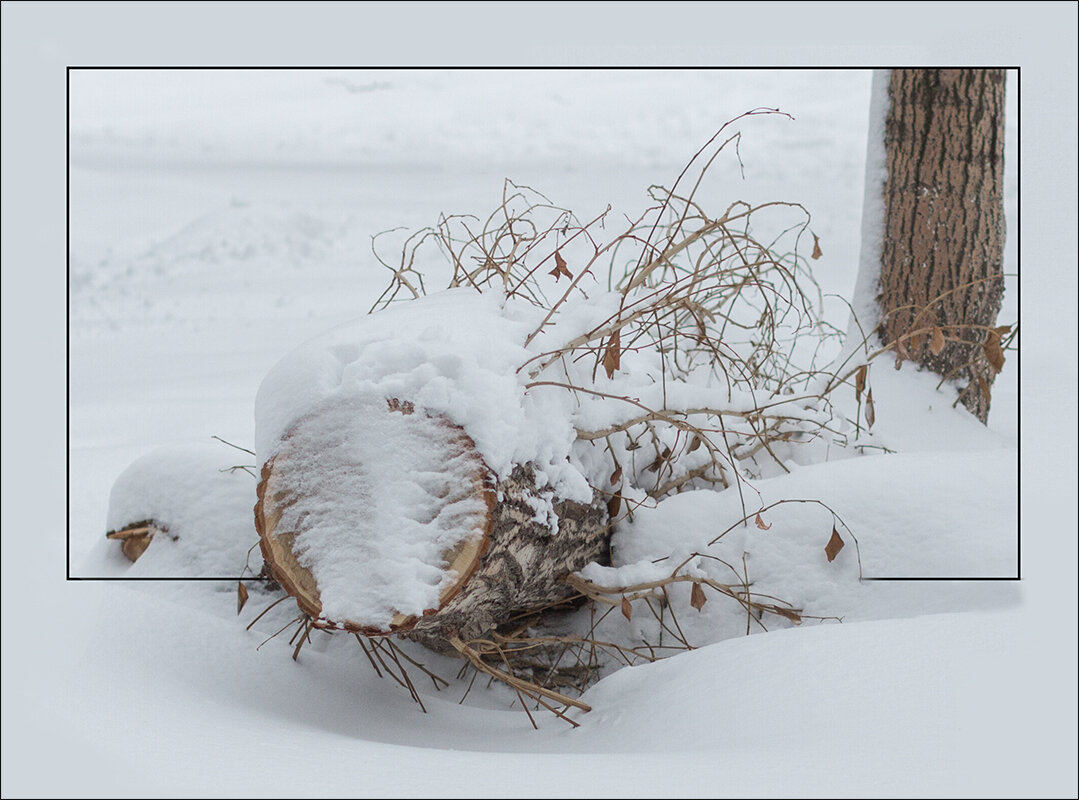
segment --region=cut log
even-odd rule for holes
[[[575,593],[560,579],[594,560],[606,561],[610,536],[605,502],[598,495],[588,504],[558,499],[530,464],[517,465],[502,481],[495,478],[467,433],[444,417],[427,413],[408,402],[391,399],[384,404],[344,403],[339,398],[305,416],[288,430],[275,454],[262,467],[254,518],[264,556],[275,578],[319,627],[352,631],[369,636],[399,634],[445,654],[459,654],[452,641],[472,641],[526,613],[556,604]]]

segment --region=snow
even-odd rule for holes
[[[865,179],[860,230],[859,268],[851,300],[852,315],[847,330],[846,346],[848,350],[860,343],[878,325],[880,313],[876,303],[879,286],[879,265],[883,232],[884,204],[883,188],[887,178],[885,154],[885,125],[888,108],[888,86],[891,70],[880,69],[873,72],[869,104],[869,119],[866,148]]]
[[[268,638],[295,614],[285,603],[245,629],[276,596],[255,588],[238,618],[234,583],[62,581],[65,498],[70,508],[70,563],[75,577],[215,572],[240,557],[256,481],[244,472],[217,472],[251,458],[208,438],[215,435],[261,453],[270,447],[252,424],[258,387],[284,353],[360,316],[372,305],[389,275],[369,257],[370,236],[398,225],[430,225],[441,211],[485,213],[497,203],[505,176],[534,186],[585,218],[611,202],[630,215],[645,205],[644,187],[670,181],[686,158],[722,121],[756,105],[779,105],[796,120],[755,119],[744,127],[738,164],[723,164],[718,195],[752,200],[797,199],[812,211],[825,255],[814,267],[824,292],[853,297],[858,253],[870,76],[865,71],[72,73],[70,314],[46,265],[63,263],[62,232],[38,223],[63,208],[63,63],[115,63],[103,8],[4,6],[4,531],[3,795],[300,794],[361,796],[1075,795],[1075,265],[1060,257],[1059,240],[1022,239],[1031,281],[1024,285],[1022,450],[1019,435],[1019,356],[1011,355],[994,387],[994,409],[987,429],[950,407],[954,398],[908,366],[873,366],[874,444],[898,452],[818,453],[790,473],[752,481],[743,505],[736,493],[695,493],[641,509],[619,533],[619,562],[589,569],[596,581],[637,582],[665,574],[651,559],[707,551],[706,544],[744,515],[749,528],[737,527],[709,548],[741,571],[743,554],[754,588],[843,621],[770,619],[768,632],[744,636],[745,610],[713,593],[700,612],[683,606],[678,616],[699,648],[661,662],[613,671],[585,694],[579,729],[537,714],[540,731],[532,731],[513,696],[478,686],[421,687],[427,715],[398,686],[375,675],[347,636],[318,637],[293,662],[287,634]],[[1011,53],[1022,30],[1038,47],[1023,60],[1025,220],[1075,241],[1074,74],[1062,101],[1060,53],[1074,52],[1074,11],[995,11],[996,23],[958,11],[971,64]],[[546,55],[582,63],[680,60],[760,63],[760,37],[742,37],[734,8],[713,25],[687,25],[680,15],[678,50],[663,51],[662,17],[649,30],[649,47],[597,48],[594,36],[618,24],[607,14],[533,14],[527,22]],[[157,512],[146,502],[177,474],[175,454],[195,442],[184,487],[206,505],[161,492],[189,535],[155,543],[130,567],[117,559],[103,534],[116,517]],[[218,42],[205,64],[243,58],[236,48],[251,40],[249,11],[231,19],[226,4],[209,27],[190,10],[157,12],[177,42]],[[890,27],[922,43],[917,51],[876,45],[879,21],[856,35],[865,63],[955,63],[954,36],[925,44],[924,21],[897,12]],[[815,60],[855,22],[847,9],[828,31],[793,7],[767,20],[787,46],[782,59]],[[325,26],[313,63],[392,39],[379,19]],[[69,324],[69,486],[64,498],[61,384],[39,392],[36,375],[62,370],[65,321]],[[138,49],[128,62],[183,61],[140,32],[144,10],[130,11],[113,36]],[[1006,164],[1008,231],[1018,231],[1016,95],[1010,91]],[[842,518],[845,547],[831,564],[824,555],[833,514],[820,506],[777,505],[757,529],[751,515],[778,499],[821,499]],[[856,554],[866,577],[1011,575],[1017,567],[1014,534],[1023,525],[1023,581],[858,581]],[[482,445],[493,461],[510,458],[521,441],[493,433]],[[488,43],[527,58],[519,25]],[[646,614],[638,601],[628,622],[616,610],[607,621],[625,635]],[[294,385],[297,408],[323,396],[326,385]],[[410,387],[426,376],[415,359],[394,379]],[[421,657],[445,678],[456,674],[457,663],[433,655]],[[836,325],[846,325],[847,307],[841,300],[825,306]],[[1002,318],[1020,313],[1015,286],[1009,286]],[[694,574],[725,574],[706,558],[691,565]],[[257,64],[281,58],[288,48],[247,59]],[[540,392],[520,405],[562,402]],[[1012,238],[1008,271],[1018,271],[1018,248]],[[293,410],[268,415],[281,431]],[[508,354],[511,341],[491,338],[493,351]],[[414,63],[432,63],[432,51],[412,51]],[[61,117],[35,124],[43,108]]]
[[[522,321],[503,311],[504,299],[496,293],[482,294],[462,287],[395,306],[344,325],[299,346],[273,367],[262,383],[255,401],[256,449],[261,464],[273,456],[292,423],[335,397],[377,404],[396,398],[412,402],[426,413],[441,415],[471,436],[486,465],[500,478],[508,477],[514,464],[533,462],[551,478],[561,497],[588,502],[592,496],[583,476],[566,465],[575,436],[569,419],[552,416],[541,402],[526,402],[524,380],[517,370],[530,356],[523,343],[536,320],[534,311]]]
[[[247,552],[256,541],[253,528],[250,472],[244,472],[252,456],[216,442],[162,446],[138,458],[117,477],[109,496],[105,527],[110,532],[147,519],[166,529],[155,536],[144,554],[132,566],[121,556],[115,542],[98,540],[83,567],[88,574],[147,576],[201,575],[226,577],[238,576],[247,560]],[[261,563],[255,558],[256,573]]]

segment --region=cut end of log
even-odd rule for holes
[[[497,483],[467,433],[447,419],[400,400],[381,405],[337,399],[298,421],[283,438],[275,454],[263,465],[254,514],[262,552],[273,576],[318,627],[375,636],[398,634],[446,655],[461,655],[453,640],[474,643],[521,616],[559,605],[575,593],[561,579],[594,560],[604,561],[609,551],[610,529],[606,503],[596,491],[588,503],[558,499],[531,464],[519,464]]]
[[[120,529],[106,532],[106,538],[120,541],[123,554],[133,563],[145,552],[154,536],[160,533],[163,534],[167,532],[167,526],[153,520],[142,520],[127,525]]]
[[[456,597],[477,569],[486,550],[495,498],[490,473],[465,431],[442,417],[425,414],[407,401],[390,400],[385,406],[369,405],[327,408],[298,422],[285,437],[277,453],[263,465],[254,514],[262,552],[273,576],[318,626],[376,636],[408,631],[422,618],[436,613]],[[335,542],[341,558],[356,568],[351,578],[354,597],[385,589],[392,604],[395,585],[383,586],[379,566],[393,551],[396,525],[404,531],[427,527],[433,538],[450,544],[436,547],[428,566],[419,568],[441,587],[427,608],[397,609],[379,618],[326,613],[324,597],[327,586],[320,586],[318,576],[339,582],[339,565],[324,563],[330,558],[323,540]],[[392,493],[420,492],[419,513],[394,506],[404,501]],[[408,450],[403,456],[390,451],[397,447]],[[401,512],[397,515],[383,513],[386,507]]]

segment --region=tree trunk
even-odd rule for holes
[[[1003,213],[1004,69],[906,69],[891,71],[888,87],[889,100],[884,132],[886,176],[883,192],[883,225],[880,259],[880,335],[885,344],[894,343],[898,360],[910,359],[945,377],[964,383],[959,400],[984,423],[988,417],[991,384],[1003,361],[1000,329],[994,328],[1003,296],[1004,217]]]
[[[606,562],[610,535],[606,506],[598,495],[588,504],[557,499],[549,486],[538,484],[535,470],[528,464],[517,465],[509,476],[497,482],[465,432],[442,417],[429,415],[406,401],[390,400],[387,407],[334,405],[317,411],[292,427],[275,456],[263,466],[254,513],[262,551],[274,577],[321,628],[346,630],[370,636],[399,634],[440,652],[457,655],[455,640],[467,643],[535,611],[556,605],[575,593],[561,578],[595,560]],[[430,585],[442,577],[440,590],[427,608],[399,607],[410,594],[398,579],[387,584],[385,573],[429,542],[415,541],[404,555],[387,555],[400,527],[423,531],[434,547],[420,573]],[[392,611],[385,619],[362,611],[351,615],[325,609],[320,574],[340,584],[343,568],[348,590],[383,594]],[[425,489],[420,501],[393,508],[391,514],[378,516],[377,507],[393,503],[393,492],[410,497],[417,480]],[[410,451],[405,469],[384,455],[399,446]],[[329,556],[314,540],[337,535],[337,551]]]

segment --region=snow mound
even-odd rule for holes
[[[261,464],[275,455],[290,428],[300,419],[336,401],[382,405],[393,399],[411,402],[417,410],[444,417],[470,435],[485,463],[499,479],[508,477],[515,464],[534,463],[541,481],[548,480],[560,498],[590,503],[592,492],[581,470],[571,463],[576,434],[569,415],[549,392],[539,397],[526,392],[526,376],[517,370],[530,356],[523,343],[534,326],[534,313],[518,304],[508,304],[498,292],[479,293],[464,288],[445,291],[395,306],[341,326],[294,349],[271,370],[259,388],[255,403],[256,451]]]
[[[165,528],[164,534],[156,534],[146,550],[133,564],[121,554],[119,542],[102,539],[83,566],[83,572],[94,574],[157,577],[238,577],[246,564],[248,551],[257,540],[252,511],[255,499],[255,483],[250,474],[234,467],[247,457],[221,444],[196,443],[160,447],[135,460],[117,479],[110,494],[106,525],[107,530],[117,530],[136,522],[151,520]]]

